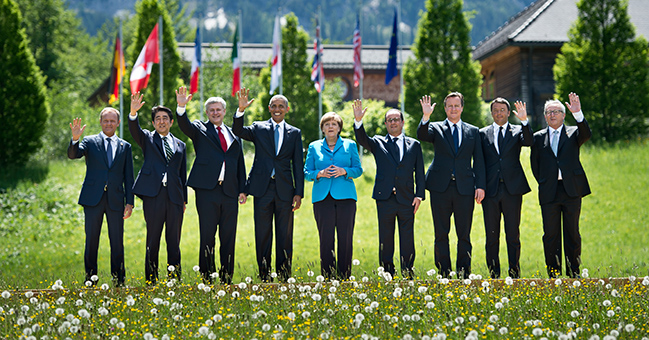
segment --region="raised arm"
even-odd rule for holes
[[[145,102],[143,102],[143,95],[139,92],[138,92],[131,95],[131,105],[128,123],[129,131],[133,138],[136,143],[144,150],[144,133],[140,127],[139,122],[137,117],[138,113],[137,111],[142,108]]]
[[[533,143],[533,136],[531,128],[529,122],[527,122],[528,118],[526,108],[526,102],[516,101],[514,104],[517,109],[513,111],[517,118],[523,122],[522,128],[522,132],[520,135],[520,141],[523,146],[531,146]]]

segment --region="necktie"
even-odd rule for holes
[[[498,145],[499,155],[502,151],[503,143],[504,139],[503,130],[503,126],[500,126],[498,134]]]
[[[221,129],[220,125],[217,129],[218,134],[221,146],[224,152],[226,152],[228,148],[227,145],[227,143]]]
[[[276,155],[277,155],[279,151],[279,141],[280,135],[279,128],[279,124],[277,124],[275,125],[274,134],[275,147]]]
[[[394,145],[396,153],[395,155],[397,156],[396,158],[400,160],[401,160],[401,153],[398,144],[397,144],[399,139],[397,138],[399,137],[395,137],[391,139]]]
[[[456,154],[457,154],[459,147],[459,135],[458,128],[456,124],[453,124],[453,134],[452,132],[454,143],[454,149]]]
[[[162,136],[165,151],[166,155],[166,159],[168,163],[169,162],[173,155],[173,153],[167,141],[167,136],[163,137]]]
[[[110,137],[106,137],[107,146],[106,149],[108,164],[109,169],[112,165],[113,159],[113,155],[111,139]]]
[[[552,134],[551,147],[553,152],[555,156],[557,156],[558,148],[559,135],[559,131],[558,130],[554,130]]]

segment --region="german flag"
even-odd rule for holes
[[[120,89],[120,85],[123,77],[125,73],[126,66],[122,47],[120,39],[119,40],[119,33],[116,38],[115,47],[112,65],[108,91],[109,97],[109,104],[111,105],[115,102],[119,100]]]

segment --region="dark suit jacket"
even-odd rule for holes
[[[405,141],[403,154],[403,158],[400,160],[389,152],[387,144],[391,143],[390,136],[375,136],[370,138],[367,134],[362,124],[357,130],[354,125],[354,129],[357,142],[366,149],[373,153],[376,164],[376,170],[375,183],[372,197],[376,200],[384,200],[389,198],[392,192],[393,188],[396,188],[396,199],[400,204],[411,205],[415,196],[425,199],[425,181],[423,159],[420,142],[415,139],[405,136]]]
[[[77,143],[70,142],[68,149],[68,158],[75,159],[85,156],[86,168],[86,174],[80,194],[78,204],[85,206],[96,206],[100,201],[105,190],[110,210],[123,211],[125,203],[134,205],[133,182],[133,169],[131,144],[120,138],[111,167],[109,169],[104,142],[99,135],[91,135],[84,138]]]
[[[480,129],[481,142],[485,161],[486,177],[486,197],[492,197],[496,195],[498,191],[498,185],[501,177],[507,190],[512,195],[522,195],[531,191],[525,176],[520,160],[520,152],[522,146],[531,146],[533,142],[533,135],[529,124],[525,126],[508,124],[509,129],[506,130],[502,146],[499,154],[496,148],[497,141],[494,138],[494,124]]]
[[[187,202],[187,189],[186,182],[187,178],[186,155],[186,145],[181,140],[170,134],[174,148],[174,153],[168,164],[161,136],[157,133],[141,129],[138,119],[132,120],[128,117],[128,122],[129,130],[135,142],[142,148],[144,156],[144,163],[135,181],[133,189],[133,193],[139,197],[153,197],[157,196],[162,186],[163,173],[167,173],[167,187],[169,199],[173,204],[182,205]]]
[[[454,151],[454,144],[450,129],[446,121],[430,122],[420,124],[417,129],[417,136],[420,141],[426,141],[434,144],[435,156],[426,174],[426,188],[431,191],[445,192],[450,182],[453,169],[455,169],[455,173],[457,189],[460,194],[473,196],[477,188],[486,189],[484,158],[478,128],[465,122],[461,125],[462,139],[457,156]]]
[[[222,133],[230,133],[233,138],[232,143],[226,152],[222,149],[217,132],[213,124],[209,121],[203,122],[197,120],[190,123],[186,112],[182,115],[177,115],[177,121],[182,132],[192,139],[194,146],[196,157],[190,174],[187,183],[191,188],[209,190],[214,189],[217,185],[223,163],[225,160],[225,176],[223,184],[223,192],[228,196],[236,198],[238,194],[245,192],[245,165],[243,156],[241,139],[233,135],[229,127],[222,125],[226,130]]]
[[[234,119],[232,130],[236,135],[255,144],[255,158],[250,172],[246,189],[253,196],[260,197],[264,195],[269,185],[271,172],[275,168],[276,187],[277,193],[281,200],[291,201],[295,195],[304,196],[303,150],[301,136],[301,131],[285,122],[283,141],[279,153],[275,155],[274,128],[274,123],[271,118],[267,121],[254,122],[251,126],[243,126],[243,116]]]
[[[591,193],[585,173],[579,158],[579,149],[591,136],[591,131],[585,118],[577,127],[564,125],[559,139],[557,157],[553,153],[550,142],[549,128],[545,128],[534,133],[534,143],[531,149],[531,167],[539,186],[539,204],[545,204],[551,202],[555,198],[558,181],[558,169],[562,172],[563,185],[567,194],[571,197],[582,197]]]

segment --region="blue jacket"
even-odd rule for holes
[[[357,197],[354,183],[352,179],[360,176],[363,171],[361,166],[356,143],[352,140],[342,138],[338,137],[333,153],[326,144],[325,139],[314,141],[309,146],[304,167],[305,180],[314,181],[312,192],[312,203],[323,201],[329,193],[335,199],[352,199],[357,200]],[[329,178],[323,178],[317,179],[317,175],[319,171],[328,167],[332,164],[345,169],[347,173],[345,177]]]

